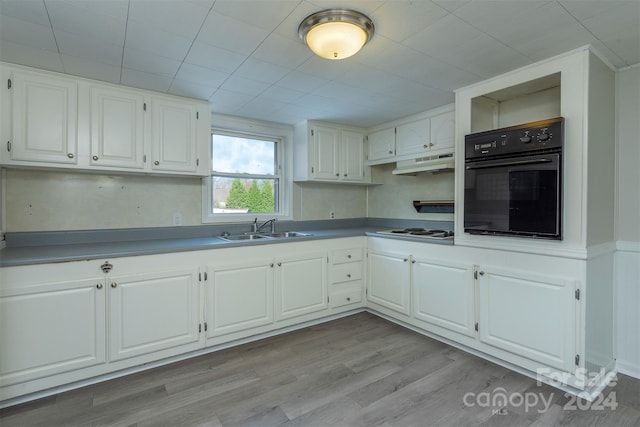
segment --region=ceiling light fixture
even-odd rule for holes
[[[371,19],[359,12],[345,9],[332,9],[315,13],[305,18],[300,25],[298,29],[299,36],[316,55],[326,59],[337,60],[348,58],[358,52],[371,38],[374,32],[374,25]]]

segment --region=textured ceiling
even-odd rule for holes
[[[387,1],[263,0],[0,0],[0,60],[160,92],[209,100],[213,112],[291,124],[310,118],[367,127],[453,102],[452,90],[590,43],[613,67],[620,68],[640,63],[640,0],[391,0]],[[304,17],[318,11],[334,7],[355,9],[368,15],[375,22],[376,34],[360,53],[344,61],[329,61],[313,56],[297,36],[297,27]]]

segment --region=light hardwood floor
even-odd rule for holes
[[[576,401],[563,392],[545,385],[539,386],[533,380],[367,313],[352,316],[143,372],[0,410],[1,426],[366,426],[463,426],[467,425],[526,426],[568,425],[640,426],[640,380],[620,375],[616,384],[603,392],[618,408],[598,410],[585,401]],[[511,402],[504,406],[485,404],[484,397],[492,397],[505,393]]]

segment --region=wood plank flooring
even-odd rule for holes
[[[609,407],[599,410],[588,402],[574,399],[551,387],[537,385],[533,380],[367,313],[362,313],[323,324],[75,390],[28,403],[0,410],[1,426],[346,426],[532,426],[565,425],[640,426],[640,380],[619,375],[617,384],[605,390],[603,396],[614,397],[609,403],[618,403],[614,411]],[[492,404],[481,399],[488,397],[492,399],[502,392],[509,398],[506,405]]]

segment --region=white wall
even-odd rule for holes
[[[616,343],[616,353],[618,368],[621,372],[640,378],[640,63],[635,67],[616,73],[616,131],[617,154],[616,228],[617,248],[615,263],[615,279],[616,299],[615,303]]]

